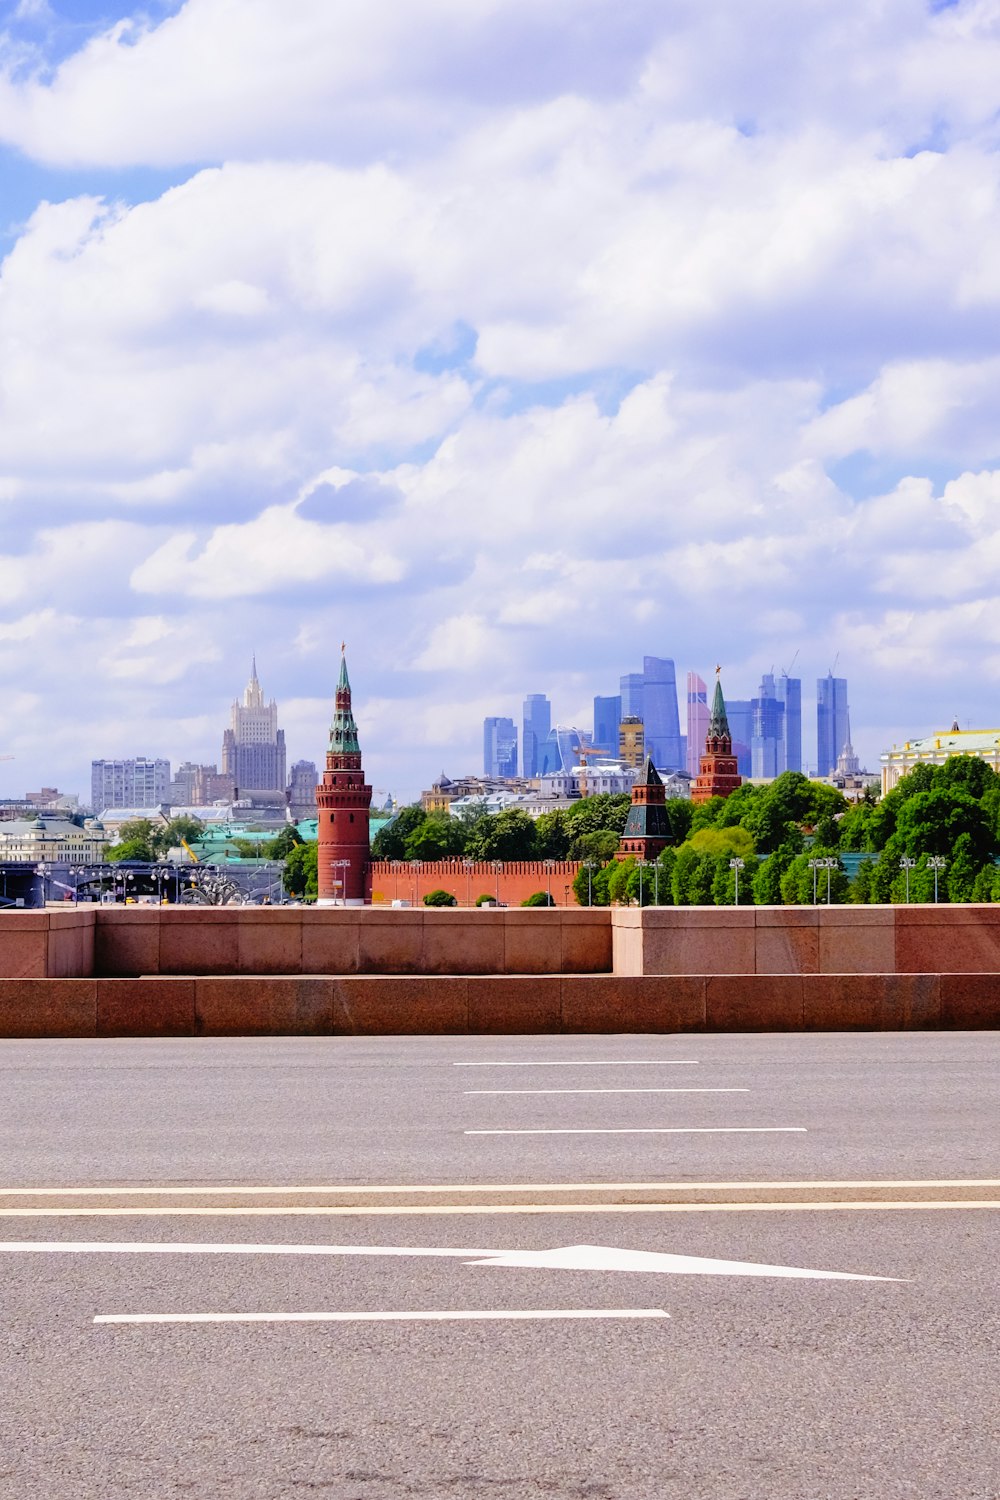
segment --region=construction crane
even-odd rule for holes
[[[581,773],[579,778],[581,799],[587,797],[589,793],[587,777],[588,771],[588,757],[607,757],[609,752],[601,747],[590,745],[581,745],[577,751]]]
[[[781,672],[781,676],[785,678],[789,677],[797,659],[800,653],[798,648],[797,648],[789,665],[787,668],[782,667]]]

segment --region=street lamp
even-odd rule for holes
[[[938,904],[939,894],[939,890],[938,886],[939,878],[939,872],[943,870],[946,866],[947,860],[942,856],[929,856],[926,862],[928,868],[934,869],[934,901]]]
[[[503,862],[499,860],[495,860],[491,863],[495,873],[496,885],[496,903],[499,908],[500,903],[499,901],[500,889],[500,876],[503,869]]]
[[[544,863],[546,870],[547,885],[546,889],[547,893],[547,906],[552,906],[551,889],[551,876],[556,862],[552,859],[546,859]]]
[[[729,868],[733,871],[734,879],[735,905],[739,906],[739,872],[745,868],[745,861],[739,857],[734,857],[729,860]]]
[[[823,862],[818,859],[810,859],[808,862],[808,868],[812,871],[813,877],[813,905],[817,905],[817,873]]]
[[[641,858],[636,861],[639,875],[639,905],[641,910],[643,904],[643,871],[651,866],[645,858]]]
[[[586,860],[583,866],[587,870],[588,888],[588,906],[593,906],[592,883],[592,873],[595,866],[595,861],[591,860]]]
[[[905,898],[907,904],[910,900],[910,870],[915,868],[917,864],[917,859],[904,856],[899,861],[899,867],[905,871]]]
[[[467,875],[467,906],[471,908],[472,904],[471,897],[471,877],[475,862],[467,857],[464,861]]]
[[[341,898],[342,905],[346,906],[346,898],[344,882],[338,879],[334,876],[332,879],[332,885],[335,893],[339,886],[342,893]],[[331,869],[335,871],[338,869],[344,869],[350,866],[351,862],[349,859],[331,860]],[[336,894],[334,894],[334,901],[336,901]]]
[[[390,866],[393,872],[394,880],[394,905],[398,900],[398,886],[399,870],[403,862],[397,858],[390,861]]]
[[[414,873],[414,906],[419,905],[419,876],[422,865],[421,859],[412,859],[410,863]]]

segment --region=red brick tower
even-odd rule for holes
[[[342,658],[324,773],[316,791],[318,814],[318,904],[362,905],[364,901],[366,869],[369,861],[369,811],[373,788],[365,784],[356,726],[352,711],[351,690],[342,646]]]
[[[647,756],[643,776],[632,786],[631,805],[615,859],[623,860],[633,856],[646,860],[655,860],[671,842],[670,830],[665,807],[665,788],[651,758]]]
[[[691,800],[696,803],[704,802],[715,796],[727,797],[742,784],[736,757],[732,754],[732,743],[723,695],[717,671],[715,690],[704,752],[700,761],[700,770],[691,790]]]

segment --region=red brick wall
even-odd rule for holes
[[[475,904],[477,897],[484,894],[499,896],[500,903],[516,907],[535,892],[549,890],[557,906],[576,905],[572,884],[580,866],[578,862],[558,861],[549,872],[542,861],[507,861],[498,875],[490,863],[476,863],[469,872],[461,860],[424,863],[418,875],[405,860],[396,871],[390,862],[373,862],[369,868],[366,896],[375,906],[390,905],[395,898],[422,905],[424,896],[430,891],[444,889],[456,897],[460,905]]]

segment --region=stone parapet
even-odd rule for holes
[[[209,976],[182,978],[0,980],[0,1034],[3,1038],[181,1036],[605,1033],[663,1033],[955,1029],[992,1029],[1000,1025],[1000,975],[969,977],[947,973],[910,975],[714,976],[706,975],[623,977],[606,975],[410,976]]]

